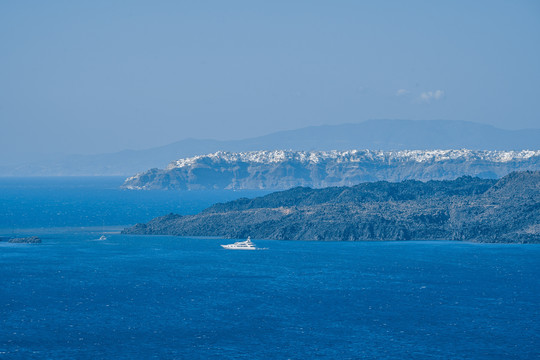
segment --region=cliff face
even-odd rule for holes
[[[232,238],[249,237],[266,239],[342,241],[415,240],[461,240],[483,242],[540,243],[540,171],[513,173],[497,181],[470,177],[462,177],[452,181],[405,181],[398,183],[380,182],[360,184],[352,187],[337,187],[321,189],[297,188],[253,199],[243,199],[223,204],[216,204],[197,215],[189,216],[169,215],[123,230],[128,234],[161,234],[187,236],[218,236]]]
[[[129,178],[124,182],[123,189],[165,189],[188,190],[215,189],[287,189],[298,186],[307,186],[317,188],[332,186],[351,186],[362,182],[386,180],[395,182],[409,179],[424,180],[435,180],[454,179],[460,176],[468,175],[486,178],[499,178],[513,171],[540,170],[540,151],[483,151],[461,150],[386,151],[355,150],[351,151],[308,152],[302,151],[257,151],[240,153],[218,152],[212,154],[177,160],[164,169],[152,169]]]

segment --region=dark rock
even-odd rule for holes
[[[127,234],[161,234],[187,236],[216,236],[232,238],[243,238],[249,235],[254,238],[300,240],[349,241],[406,240],[462,240],[482,242],[540,243],[540,172],[527,171],[511,174],[499,180],[462,177],[452,181],[405,181],[398,183],[380,182],[360,184],[352,187],[336,187],[320,189],[296,188],[252,199],[245,198],[222,204],[216,204],[197,215],[182,216],[172,214],[123,230]]]
[[[32,237],[16,238],[12,238],[7,242],[12,243],[18,243],[33,244],[37,244],[42,242],[40,238],[36,236],[30,236]]]

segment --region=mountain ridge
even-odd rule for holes
[[[394,120],[380,119],[347,124],[314,126],[293,130],[280,131],[266,135],[238,140],[186,139],[166,145],[143,150],[124,150],[119,152],[93,155],[73,155],[47,160],[0,166],[0,176],[70,176],[116,175],[127,176],[149,169],[164,167],[175,159],[220,151],[240,152],[245,151],[286,149],[307,151],[314,150],[341,150],[360,149],[381,150],[432,149],[438,148],[449,149],[468,148],[474,150],[540,150],[540,129],[505,130],[489,125],[465,121],[443,120]]]
[[[463,149],[461,150],[413,150],[391,151],[358,150],[342,151],[296,151],[286,150],[244,152],[240,153],[220,152],[176,160],[164,169],[152,169],[127,178],[122,187],[126,189],[137,190],[160,189],[164,190],[241,189],[263,189],[280,190],[300,186],[306,186],[318,188],[332,186],[351,186],[362,182],[382,180],[395,181],[413,179],[425,181],[451,179],[465,174],[487,178],[499,178],[513,171],[524,170],[540,170],[540,151],[476,151]]]

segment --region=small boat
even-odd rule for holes
[[[97,240],[102,241],[107,240],[107,238],[104,233],[104,221],[103,219],[102,228],[102,233],[101,237]]]
[[[250,237],[248,237],[246,241],[238,242],[232,243],[234,244],[221,245],[223,248],[233,250],[258,250],[255,246],[251,241]]]

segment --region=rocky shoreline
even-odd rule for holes
[[[540,171],[513,172],[499,180],[462,177],[455,180],[422,182],[412,180],[395,183],[385,181],[361,184],[351,187],[336,187],[317,189],[300,187],[252,199],[240,199],[229,203],[217,204],[196,215],[183,216],[172,214],[157,218],[145,224],[139,224],[124,230],[124,234],[196,236],[217,236],[229,238],[244,238],[249,237],[263,239],[337,241],[429,240],[453,240],[498,243],[540,243]]]

